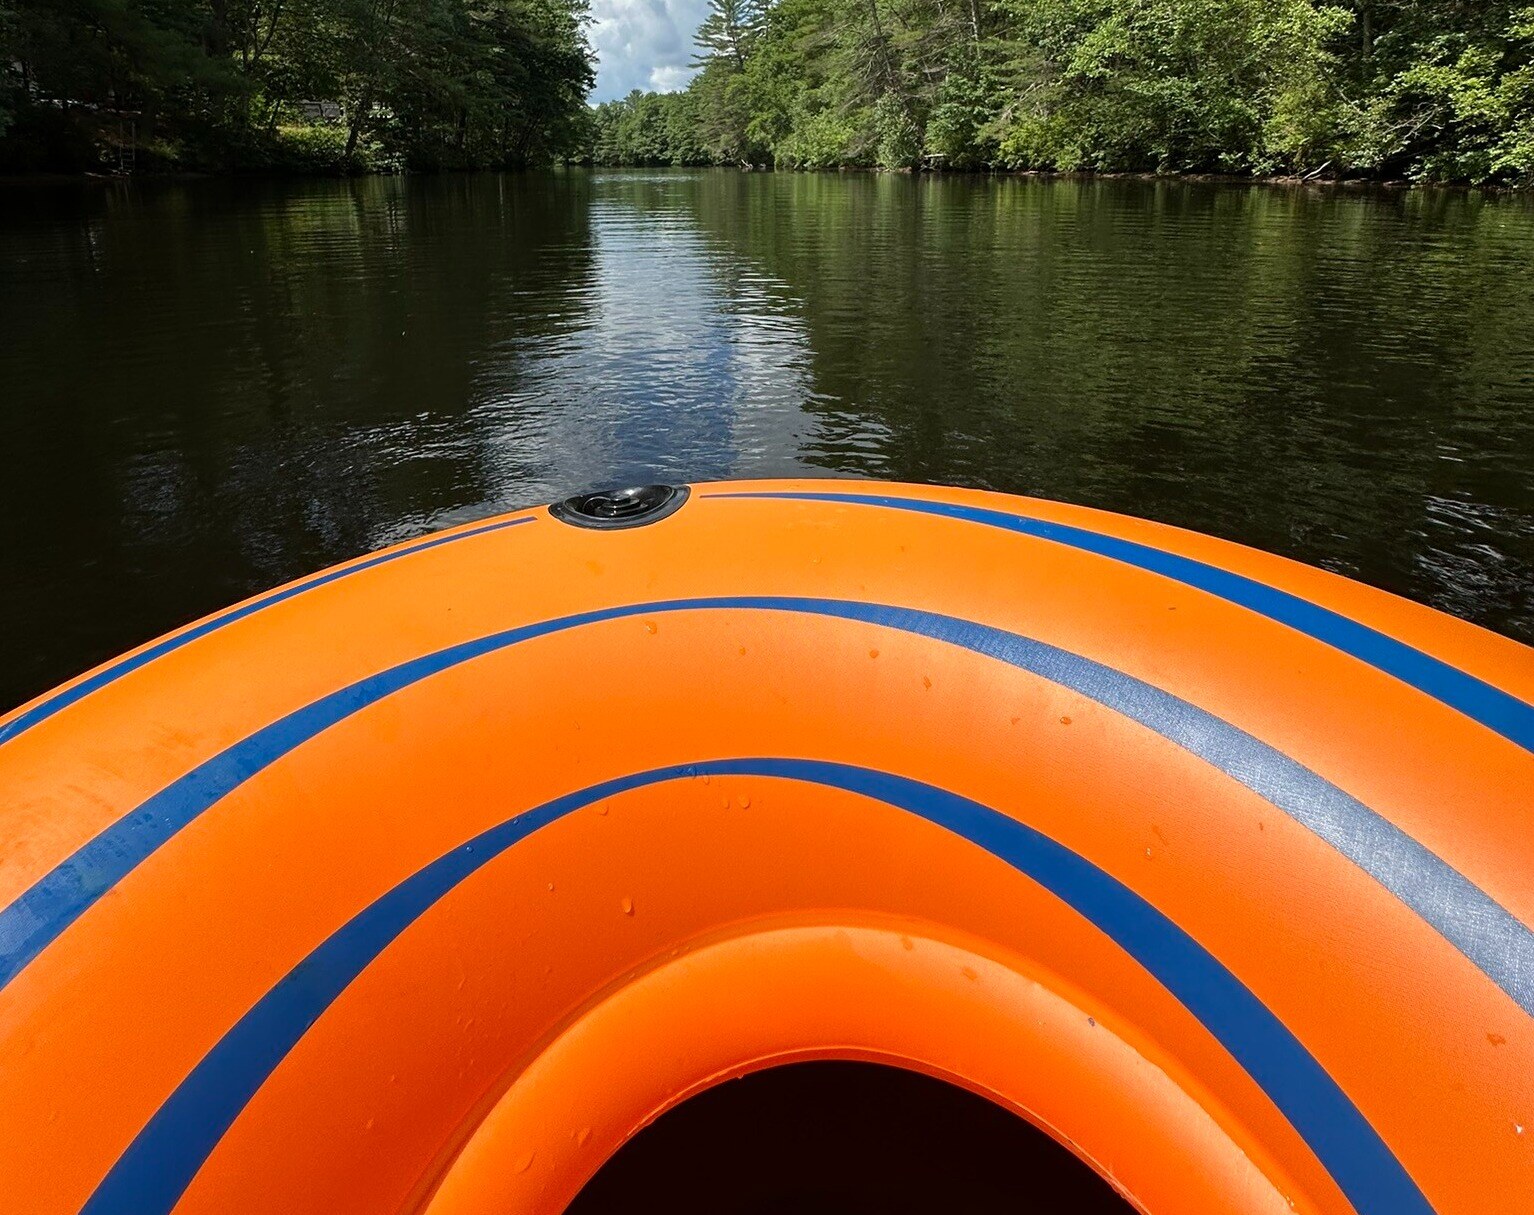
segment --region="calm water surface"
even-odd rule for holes
[[[0,202],[0,709],[115,653],[247,594],[384,544],[598,483],[813,473],[954,483],[1040,495],[1153,517],[1312,561],[1534,642],[1534,200],[1448,193],[1350,194],[1178,183],[1003,181],[679,172],[532,175],[301,183],[199,182],[120,186],[5,186]]]

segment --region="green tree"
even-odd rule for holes
[[[743,72],[754,49],[763,25],[763,8],[759,0],[710,0],[708,13],[696,32],[694,40],[701,54],[694,60],[694,65],[706,68],[720,64],[731,66],[737,72]]]
[[[0,0],[0,165],[18,168],[173,163],[209,168],[341,170],[380,164],[420,168],[520,165],[569,155],[604,164],[722,164],[759,166],[1346,173],[1489,182],[1534,182],[1534,7],[1526,0],[712,0],[697,34],[697,76],[682,94],[637,94],[590,110],[583,102],[592,80],[585,0]]]
[[[701,69],[691,88],[696,95],[700,142],[714,160],[723,163],[761,163],[771,154],[752,129],[753,118],[761,104],[747,69],[754,57],[765,25],[764,12],[758,0],[710,0],[710,8],[694,39],[699,52],[693,64]]]
[[[0,84],[0,122],[14,115],[0,158],[22,168],[83,143],[86,159],[101,157],[124,130],[136,149],[197,167],[346,167],[375,146],[398,162],[420,167],[526,163],[559,154],[581,135],[593,70],[584,32],[585,0],[68,0],[3,0],[0,21],[8,70]],[[338,127],[322,116],[327,105],[345,117]],[[302,155],[291,156],[299,135]]]
[[[1534,7],[1492,3],[1474,6],[1426,3],[1387,8],[1380,22],[1367,68],[1369,92],[1358,116],[1351,152],[1355,162],[1367,167],[1432,180],[1534,180]]]

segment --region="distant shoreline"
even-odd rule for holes
[[[47,172],[0,173],[0,186],[85,184],[114,185],[157,182],[222,181],[342,181],[384,177],[425,178],[509,173],[568,172],[693,172],[708,171],[812,177],[858,175],[908,177],[918,179],[1034,179],[1052,181],[1130,181],[1150,183],[1180,183],[1397,192],[1443,190],[1508,195],[1534,195],[1534,184],[1518,185],[1355,176],[1342,177],[1289,174],[1256,175],[1185,172],[1000,169],[892,169],[873,166],[849,166],[821,169],[799,169],[730,165],[600,165],[575,163],[510,168],[398,171],[378,169],[352,173],[177,170],[123,174],[95,172],[69,173]]]

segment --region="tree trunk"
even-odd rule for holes
[[[227,0],[211,0],[210,7],[211,11],[203,42],[205,51],[211,58],[222,58],[228,53],[230,30],[227,7]]]
[[[350,118],[348,135],[344,155],[349,161],[355,151],[366,116],[371,108],[371,99],[365,96],[355,107]]]

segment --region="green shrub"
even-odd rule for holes
[[[911,168],[920,164],[922,149],[922,134],[908,101],[895,93],[886,92],[876,103],[873,109],[873,129],[876,142],[876,157],[879,167],[897,169]]]
[[[846,117],[840,117],[828,109],[812,115],[798,115],[790,133],[780,141],[775,149],[775,161],[781,167],[799,169],[827,169],[840,167],[848,163],[856,133],[856,125]]]
[[[270,147],[266,167],[275,172],[308,175],[343,175],[361,173],[392,167],[382,162],[380,147],[376,141],[362,139],[348,158],[346,151],[348,131],[344,125],[317,124],[279,126]]]
[[[1000,92],[995,84],[977,64],[969,63],[949,73],[937,91],[934,106],[926,128],[925,152],[947,168],[966,169],[986,166],[994,162],[998,154],[998,143],[993,129]]]

